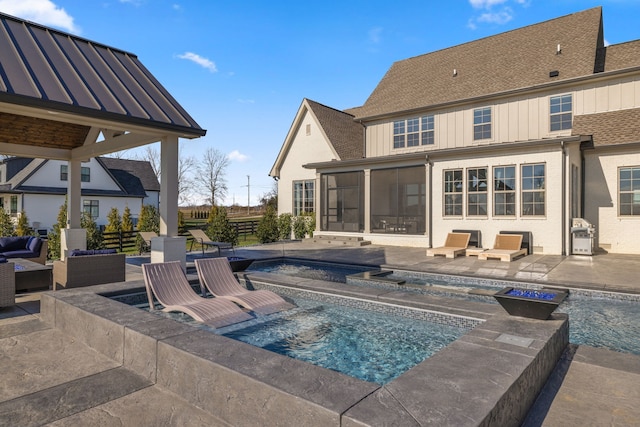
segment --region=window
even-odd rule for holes
[[[90,182],[90,168],[88,167],[81,167],[81,182]],[[60,180],[63,181],[67,181],[68,179],[68,165],[61,165],[60,168]]]
[[[293,215],[297,216],[305,212],[314,212],[314,199],[315,195],[314,186],[314,180],[308,180],[304,181],[293,181]]]
[[[375,170],[371,170],[371,231],[375,233],[391,233],[424,234],[426,222],[426,179],[424,166]]]
[[[491,139],[491,107],[486,107],[484,108],[474,110],[474,140]]]
[[[550,97],[550,131],[556,131],[571,129],[572,127],[572,95],[568,95],[556,96]]]
[[[393,148],[415,147],[421,145],[429,145],[434,144],[434,117],[433,115],[418,117],[394,122],[394,137]]]
[[[619,216],[640,216],[640,167],[626,167],[619,169]]]
[[[463,170],[446,170],[444,173],[444,216],[462,216],[462,208],[463,178]]]
[[[10,214],[13,215],[17,215],[18,209],[18,196],[14,195],[10,196]]]
[[[470,216],[487,216],[487,194],[488,190],[487,179],[487,168],[475,168],[473,169],[467,169],[467,214]]]
[[[545,164],[535,164],[531,165],[523,165],[521,169],[521,178],[522,216],[541,216],[545,215]]]
[[[504,166],[502,167],[494,167],[493,171],[494,209],[493,213],[496,216],[515,216],[515,201],[516,189],[515,166]]]
[[[83,212],[85,212],[89,214],[94,220],[98,218],[99,214],[99,201],[97,200],[84,200],[83,203]]]

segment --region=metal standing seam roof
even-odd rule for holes
[[[97,118],[165,129],[194,137],[202,136],[206,133],[142,64],[136,55],[37,24],[0,13],[0,102],[4,102],[53,110],[59,110]]]

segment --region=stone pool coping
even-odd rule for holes
[[[388,424],[419,425],[425,424],[466,426],[487,425],[519,425],[568,344],[568,321],[565,315],[554,315],[552,320],[542,321],[506,316],[493,305],[463,301],[456,302],[448,311],[453,314],[483,319],[472,331],[383,387],[195,328],[121,303],[106,296],[144,291],[143,281],[136,281],[43,293],[41,300],[41,317],[46,323],[68,334],[160,387],[176,394],[198,407],[233,425],[258,425],[267,420],[277,420],[282,425],[312,426],[319,425],[359,426]],[[451,299],[366,288],[261,273],[242,275],[250,285],[285,286],[330,293],[341,292],[351,297],[443,311],[444,302],[452,303]]]

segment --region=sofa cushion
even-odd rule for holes
[[[32,236],[9,236],[0,238],[0,245],[2,252],[10,251],[22,249],[26,249],[28,240]]]
[[[8,260],[4,257],[1,257],[0,255],[0,263],[6,263],[7,261]]]
[[[42,246],[42,241],[43,240],[38,237],[32,236],[29,240],[26,248],[31,251],[35,254],[39,254]]]
[[[18,249],[20,250],[4,251],[3,251],[2,255],[7,258],[36,258],[40,255],[32,252],[27,249]]]

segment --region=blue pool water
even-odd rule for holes
[[[359,266],[353,266],[337,264],[289,260],[284,261],[280,260],[274,261],[264,261],[254,262],[247,270],[248,272],[253,271],[259,271],[298,277],[344,283],[346,282],[346,276],[375,269],[371,267]]]
[[[298,308],[270,316],[260,316],[254,320],[215,330],[219,334],[269,350],[340,372],[367,381],[384,385],[466,333],[466,329],[369,311],[296,298]]]
[[[560,305],[557,312],[568,313],[570,326],[570,342],[640,355],[640,301],[587,296],[572,294]],[[469,290],[478,289],[497,291],[506,286],[499,281],[467,279],[452,276],[448,281],[447,276],[398,271],[386,277],[406,281],[403,289],[429,294],[435,294],[449,297],[495,304],[495,300],[491,297],[466,294]],[[349,269],[341,265],[335,265],[335,273],[331,264],[309,262],[304,264],[297,262],[281,261],[277,268],[277,273],[303,277],[307,277],[297,272],[301,267],[306,275],[324,276],[328,280],[339,282],[348,282]],[[257,263],[253,269],[262,270],[261,264]],[[370,286],[382,286],[378,283],[370,282]]]
[[[363,380],[384,385],[468,332],[470,328],[445,325],[433,322],[350,307],[296,297],[290,299],[295,303],[296,308],[269,315],[255,315],[254,319],[222,328],[214,329],[195,321],[189,316],[182,313],[167,313],[157,310],[155,314],[194,325],[206,330],[281,354],[333,370]],[[148,303],[143,300],[147,297],[141,294],[133,300],[120,301],[148,311]]]

